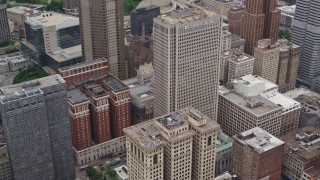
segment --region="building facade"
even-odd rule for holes
[[[233,52],[229,60],[228,75],[228,81],[231,82],[235,79],[239,77],[251,74],[253,74],[254,62],[255,58],[238,50]]]
[[[320,53],[319,42],[320,44],[320,30],[319,32],[320,25],[318,22],[320,15],[318,9],[320,1],[318,0],[312,1],[298,1],[296,5],[294,25],[293,29],[292,38],[292,43],[299,45],[301,48],[300,63],[298,75],[297,80],[299,84],[304,85],[310,88],[312,85],[312,80],[320,75],[320,63],[319,65],[320,57],[318,54]]]
[[[77,15],[79,15],[79,6],[80,0],[64,0],[63,3],[63,8],[66,14]]]
[[[182,110],[153,119],[125,129],[127,141],[126,148],[127,148],[128,172],[130,179],[148,180],[159,179],[195,180],[207,178],[214,179],[215,155],[215,150],[216,146],[215,141],[219,125],[214,122],[195,109],[187,108]]]
[[[219,133],[216,140],[216,153],[215,172],[216,176],[224,174],[225,172],[229,172],[231,169],[231,163],[232,147],[233,139],[227,135],[222,132],[222,128],[218,130]]]
[[[234,0],[207,0],[208,2],[208,10],[221,14],[224,18],[225,19],[227,19],[228,13],[229,10],[235,7],[237,2]]]
[[[221,18],[208,11],[197,10],[197,12],[187,8],[180,11],[172,11],[171,16],[160,16],[154,20],[154,83],[153,83],[155,99],[154,107],[155,111],[155,116],[160,116],[185,107],[192,106],[207,115],[213,120],[216,120],[217,108],[218,89],[219,79],[219,61],[221,49]]]
[[[277,84],[279,87],[279,92],[286,92],[286,91],[294,89],[296,84],[296,80],[299,64],[300,48],[299,46],[292,43],[290,43],[286,40],[279,40],[276,44],[280,49],[279,62],[278,69]]]
[[[7,149],[7,148],[8,147],[4,146],[0,148],[0,179],[5,180],[11,180],[13,179],[11,167],[8,154]]]
[[[77,81],[82,81],[87,80],[93,77],[103,76],[108,74],[108,62],[106,59],[102,58],[94,61],[85,62],[60,68],[58,70],[58,74],[66,81],[67,87],[72,87],[74,82]]]
[[[319,128],[311,126],[306,126],[303,128],[301,128],[280,137],[281,140],[285,142],[285,150],[283,163],[282,172],[287,178],[294,180],[307,179],[305,176],[311,173],[309,168],[318,168],[317,166],[320,162],[320,155],[316,147],[319,147],[320,143],[320,138],[319,134],[320,132]]]
[[[153,18],[156,18],[159,14],[160,16],[160,7],[153,5],[151,5],[146,7],[135,9],[135,10],[131,12],[130,18],[131,24],[131,34],[140,36],[143,35],[151,35],[153,31]],[[144,32],[146,34],[141,34]],[[143,29],[144,27],[144,31]]]
[[[109,62],[109,72],[122,80],[127,79],[127,71],[128,65],[125,61],[124,31],[123,8],[123,0],[98,0],[94,1],[90,0],[80,0],[80,22],[82,52],[83,56],[86,61],[91,61],[100,58],[106,58]]]
[[[67,66],[82,62],[82,58],[80,40],[79,18],[64,14],[53,12],[42,12],[42,13],[32,16],[26,18],[24,25],[26,40],[21,42],[21,49],[26,57],[32,59],[36,63],[42,66],[47,65],[56,71],[58,71],[58,68]]]
[[[75,179],[75,175],[74,162],[72,154],[72,139],[70,129],[66,89],[65,81],[58,75],[54,75],[15,85],[3,87],[1,89],[1,118],[3,123],[13,175],[15,179],[39,179],[71,180]]]
[[[258,1],[254,0],[245,0],[245,11],[244,16],[242,20],[241,32],[241,36],[246,40],[245,48],[245,52],[250,55],[253,55],[255,47],[257,47],[259,40],[266,39],[271,39],[271,44],[275,43],[278,39],[279,28],[280,24],[280,11],[276,9],[276,0],[262,0]]]
[[[240,36],[241,26],[242,19],[245,9],[245,7],[243,6],[236,6],[232,8],[228,11],[228,16],[227,16],[229,27],[229,32],[233,33],[231,34],[235,34],[239,36]]]
[[[0,43],[4,43],[10,40],[11,37],[10,32],[9,24],[7,14],[7,9],[4,7],[0,6],[0,30],[1,28],[0,35]]]
[[[254,70],[253,74],[260,76],[276,84],[277,83],[278,71],[280,51],[280,48],[277,47],[271,44],[271,40],[269,39],[265,39],[263,40],[259,40],[258,45],[255,49],[254,52],[254,58],[255,56],[254,65]]]
[[[79,150],[87,148],[91,146],[92,144],[91,126],[90,119],[90,114],[89,105],[90,103],[89,98],[82,94],[80,90],[76,89],[74,89],[67,92],[69,109],[70,120],[72,136],[73,147],[77,150]]]
[[[292,6],[287,6],[277,7],[277,9],[279,9],[281,11],[280,24],[281,25],[285,27],[292,28],[294,23],[294,19],[295,13],[296,5],[290,5]]]
[[[24,25],[24,22],[27,16],[30,16],[39,13],[39,11],[35,10],[34,9],[22,6],[16,6],[7,9],[7,13],[8,19],[14,22],[16,28],[19,29],[23,29]]]
[[[240,180],[248,180],[246,179],[255,180],[267,179],[272,180],[277,180],[281,179],[281,170],[283,158],[284,150],[284,142],[260,128],[256,127],[246,131],[234,136],[233,150],[232,155],[232,173],[236,174]]]

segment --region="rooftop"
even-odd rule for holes
[[[263,96],[275,104],[279,105],[279,106],[283,107],[283,112],[288,112],[295,109],[300,108],[300,103],[296,101],[291,98],[287,97],[280,93],[276,92],[268,92],[266,93],[261,95]]]
[[[161,7],[154,5],[148,5],[150,6],[142,7],[138,8],[132,11],[131,14],[136,14],[143,13],[147,11],[156,10],[154,9],[158,9]]]
[[[82,55],[81,45],[78,45],[63,49],[59,48],[51,52],[46,54],[51,57],[53,59],[58,62],[62,62],[67,61],[72,59],[81,57]]]
[[[63,14],[55,12],[43,12],[37,15],[27,17],[26,21],[34,26],[40,26],[45,27],[56,26],[56,29],[60,29],[74,26],[79,25],[79,18],[77,17],[65,14]]]
[[[191,108],[187,108],[182,110],[181,109],[181,113],[186,114],[188,119],[189,124],[194,127],[197,131],[204,133],[211,131],[214,129],[217,129],[221,126],[215,122],[208,117],[203,114],[199,111],[195,109]]]
[[[256,127],[251,129],[234,136],[235,141],[241,142],[241,143],[249,146],[253,148],[253,150],[260,154],[277,147],[282,145],[286,143],[277,138],[259,127]]]
[[[157,121],[161,124],[167,129],[176,129],[174,128],[179,127],[187,123],[187,121],[186,116],[182,114],[179,112],[174,112],[171,114],[169,114],[165,116],[161,117],[155,120]]]
[[[233,139],[227,135],[223,133],[222,129],[218,129],[219,133],[216,140],[217,147],[216,148],[216,152],[220,152],[227,149],[231,149],[232,147]]]
[[[249,87],[249,88],[259,84],[263,84],[263,87],[264,91],[269,91],[271,89],[277,89],[278,86],[275,84],[259,76],[255,75],[253,75],[249,74],[238,78],[233,81],[233,83],[238,84],[243,84]]]
[[[39,12],[38,10],[35,10],[31,8],[22,6],[13,6],[15,7],[7,8],[7,12],[11,12],[12,13],[24,15],[28,16]]]
[[[73,90],[69,90],[67,93],[67,96],[70,103],[72,104],[76,104],[82,102],[90,100],[78,89],[71,89]]]
[[[99,98],[97,97],[108,96],[109,94],[109,93],[99,85],[97,84],[85,84],[84,86],[88,89],[90,93],[94,95],[94,97],[96,97]]]
[[[113,89],[113,91],[117,92],[122,91],[128,89],[128,86],[127,86],[118,79],[112,75],[109,74],[105,79],[104,82],[106,84],[112,89]]]
[[[247,54],[240,52],[242,53],[239,53],[235,52],[235,54],[234,52],[229,60],[231,62],[236,63],[240,63],[248,61],[254,61],[254,57]]]
[[[310,176],[312,176],[316,179],[319,179],[320,177],[320,164],[316,164],[318,165],[315,165],[311,167],[304,171],[304,172]]]
[[[56,85],[58,84],[65,83],[64,79],[59,75],[53,75],[49,76],[30,81],[25,82],[13,85],[7,86],[0,88],[0,100],[4,103],[16,100],[30,96],[40,94],[43,92],[39,89],[43,88]]]
[[[296,158],[305,163],[307,163],[316,157],[320,158],[320,129],[312,126],[305,126],[304,128],[300,128],[285,135],[280,137],[280,139],[286,143],[285,147],[285,151],[286,153],[290,153],[292,157]]]
[[[128,178],[128,171],[126,166],[124,165],[122,165],[114,169],[119,177],[122,178],[119,180],[127,180]]]
[[[108,61],[104,58],[98,58],[100,59],[96,59],[92,61],[85,61],[85,62],[72,65],[59,68],[59,71],[64,72],[62,71],[67,71],[73,69],[77,69],[77,68],[89,66],[97,64],[103,62]]]
[[[291,14],[294,15],[295,13],[296,5],[290,5],[292,6],[287,6],[277,7],[277,9],[278,9],[283,13]]]

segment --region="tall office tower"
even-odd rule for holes
[[[232,8],[228,11],[228,16],[227,16],[229,27],[229,32],[231,32],[233,34],[239,35],[240,37],[241,23],[242,19],[245,9],[245,7],[243,6],[236,6]]]
[[[254,73],[252,74],[258,75],[276,84],[277,82],[278,68],[279,62],[280,48],[277,47],[273,45],[271,45],[271,40],[269,39],[262,39],[264,40],[259,40],[258,45],[258,47],[255,47],[254,54],[255,59],[254,62]]]
[[[79,6],[80,0],[63,0],[63,8],[66,14],[77,15],[79,14]]]
[[[280,49],[279,63],[278,68],[277,84],[278,86],[279,92],[285,92],[289,90],[291,90],[295,88],[296,80],[299,64],[300,46],[288,42],[288,40],[283,39],[278,41],[276,44]]]
[[[128,87],[118,79],[112,75],[110,73],[109,75],[105,77],[101,85],[105,90],[109,92],[110,96],[109,102],[110,106],[110,126],[112,130],[112,138],[117,138],[124,135],[123,129],[130,126],[131,124],[131,119],[130,98],[130,92]]]
[[[311,87],[312,83],[312,80],[320,75],[320,50],[319,46],[320,42],[320,33],[319,29],[320,27],[319,20],[320,16],[319,7],[320,0],[314,0],[312,1],[297,1],[296,7],[294,24],[292,36],[292,42],[300,46],[301,48],[300,65],[297,79],[298,83],[299,83],[308,87]]]
[[[127,140],[126,149],[127,147],[128,173],[131,180],[151,180],[155,179],[178,180],[183,180],[214,179],[216,141],[219,125],[198,111],[192,108],[187,108],[174,112],[124,129]]]
[[[160,7],[153,5],[151,5],[146,7],[135,9],[135,10],[131,12],[130,18],[131,24],[131,34],[134,35],[142,36],[147,35],[151,35],[153,31],[153,18],[156,18],[159,14],[160,16]]]
[[[320,144],[320,129],[316,127],[310,126],[305,126],[305,127],[298,129],[280,137],[281,140],[285,142],[285,150],[282,169],[282,174],[288,179],[297,180],[304,179],[302,180],[315,179],[319,179],[320,166],[319,168],[320,160],[319,148]],[[314,175],[312,179],[304,174]]]
[[[250,55],[253,55],[254,50],[257,45],[259,40],[264,39],[271,39],[272,44],[276,42],[278,38],[278,35],[280,23],[280,11],[276,9],[276,0],[245,0],[245,11],[244,16],[242,20],[241,31],[241,35],[246,41],[245,48],[245,52]]]
[[[85,90],[85,94],[89,97],[90,101],[90,115],[92,126],[92,131],[93,139],[96,144],[99,144],[110,140],[111,138],[110,119],[109,100],[110,96],[108,92],[101,87],[100,85],[87,83],[89,84],[84,85]]]
[[[155,98],[154,111],[155,117],[166,114],[179,109],[191,106],[209,116],[212,120],[216,121],[217,109],[218,90],[219,78],[219,63],[221,48],[221,18],[212,12],[193,9],[172,10],[171,15],[161,16],[154,19],[154,92]]]
[[[90,114],[89,105],[90,103],[89,98],[86,97],[81,91],[77,89],[74,89],[67,92],[69,108],[70,122],[71,126],[72,138],[73,146],[77,151],[90,147],[92,144],[91,128],[90,119]]]
[[[257,127],[251,129],[234,136],[233,150],[232,155],[232,173],[236,174],[241,180],[260,180],[262,179],[277,180],[281,179],[281,170],[283,158],[284,148],[285,143],[279,139],[262,129]]]
[[[0,35],[0,43],[3,43],[9,41],[11,37],[10,32],[9,24],[7,16],[7,11],[5,7],[1,7],[0,5],[0,30],[1,28]]]
[[[75,174],[70,123],[69,122],[67,93],[65,81],[58,75],[54,75],[10,86],[2,87],[0,92],[1,106],[1,117],[4,127],[8,150],[14,177],[16,179],[29,179],[40,180],[44,179],[67,180],[71,180],[75,179]]]
[[[82,52],[84,59],[88,61],[97,59],[98,58],[106,58],[109,62],[109,72],[117,77],[121,79],[126,79],[127,75],[127,65],[125,62],[124,42],[123,1],[121,0],[80,0],[80,26],[81,34]]]
[[[298,128],[300,110],[301,112],[300,103],[279,93],[277,90],[277,85],[258,76],[248,75],[235,79],[233,82],[233,88],[230,88],[221,86],[219,89],[219,103],[218,122],[221,126],[224,132],[230,135],[234,135],[252,128],[259,126],[275,136],[289,132]]]
[[[79,18],[69,15],[53,12],[44,12],[31,16],[27,16],[24,23],[24,26],[26,38],[25,40],[21,42],[21,49],[25,56],[33,60],[38,64],[43,65],[48,65],[53,69],[57,71],[57,69],[63,67],[82,62],[81,46],[80,41],[80,37]]]
[[[228,61],[229,62],[228,73],[228,81],[231,82],[235,79],[246,75],[253,74],[254,61],[254,57],[251,56],[242,52],[241,50],[235,50],[230,57]]]

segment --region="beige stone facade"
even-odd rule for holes
[[[151,180],[155,179],[178,180],[187,180],[214,179],[215,155],[215,141],[217,136],[219,125],[214,122],[193,108],[187,108],[173,113],[124,129],[127,139],[127,164],[130,180]]]
[[[230,81],[230,82],[239,77],[250,74],[253,74],[254,61],[254,57],[253,57],[249,55],[238,51],[239,52],[233,52],[229,60],[228,81]]]
[[[154,83],[153,83],[155,99],[155,116],[164,115],[182,108],[192,106],[205,114],[215,121],[216,120],[219,77],[219,66],[221,47],[221,18],[209,11],[185,9],[180,11],[172,11],[172,15],[160,16],[154,20]]]
[[[277,81],[277,78],[279,62],[280,49],[271,44],[271,40],[269,39],[263,39],[258,42],[258,47],[255,48],[254,53],[255,60],[254,63],[254,74],[262,77],[274,83],[278,82]]]

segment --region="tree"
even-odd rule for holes
[[[288,29],[280,29],[279,33],[279,37],[282,39],[284,39],[291,40],[291,36],[292,34],[290,30]]]
[[[7,3],[7,0],[0,0],[0,4],[2,5]]]

